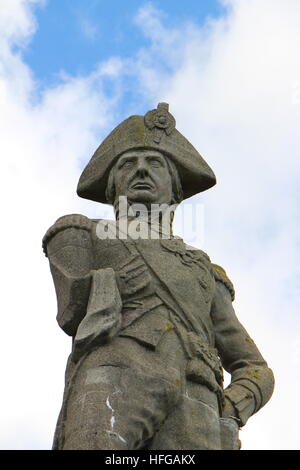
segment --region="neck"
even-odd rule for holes
[[[173,237],[173,232],[172,227],[176,205],[170,206],[166,204],[162,209],[162,205],[153,204],[154,208],[150,205],[149,210],[145,204],[131,204],[128,201],[128,206],[126,211],[117,204],[114,205],[116,220],[119,222],[124,222],[128,224],[131,222],[143,224],[147,224],[152,232],[160,235],[161,236]]]

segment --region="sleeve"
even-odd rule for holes
[[[91,282],[92,256],[92,241],[91,237],[92,221],[88,218],[79,214],[73,214],[64,216],[57,220],[53,226],[48,229],[43,239],[43,249],[47,257],[49,258],[50,268],[55,287],[57,299],[57,320],[59,325],[69,336],[75,336],[79,324],[85,315],[90,291]]]
[[[234,289],[224,270],[218,266],[214,265],[213,267],[216,283],[215,295],[213,300],[211,314],[214,327],[216,342],[216,347],[219,353],[224,369],[231,374],[231,383],[225,390],[225,403],[223,417],[228,417],[232,415],[238,419],[241,426],[245,424],[249,418],[267,403],[273,393],[274,383],[273,373],[262,356],[255,344],[237,318],[231,302],[234,298]]]

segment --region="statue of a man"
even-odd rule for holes
[[[223,269],[211,263],[209,257],[201,250],[188,246],[178,237],[173,236],[170,226],[173,212],[165,209],[199,192],[206,190],[216,183],[214,173],[193,146],[176,130],[174,117],[169,113],[167,104],[162,103],[144,116],[132,116],[117,126],[98,148],[82,174],[78,186],[78,196],[103,203],[114,204],[117,222],[111,224],[76,214],[61,217],[47,232],[43,240],[44,250],[49,259],[57,295],[59,325],[72,339],[72,351],[67,364],[64,398],[55,434],[54,449],[174,450],[205,449],[239,449],[238,429],[271,398],[274,383],[273,375],[254,343],[238,320],[233,309],[234,287]],[[231,384],[224,390],[222,368],[231,373]],[[122,215],[120,200],[128,203],[129,211]],[[134,236],[134,229],[140,224],[141,237]],[[162,223],[168,211],[170,225]]]

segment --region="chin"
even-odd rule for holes
[[[139,190],[139,191],[132,193],[131,193],[127,195],[128,199],[129,200],[136,203],[141,203],[145,204],[150,203],[155,203],[156,201],[156,195],[152,194],[151,193],[150,191],[146,190]]]

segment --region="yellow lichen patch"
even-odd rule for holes
[[[254,341],[248,336],[246,336],[245,341],[251,344],[254,344]]]
[[[254,379],[259,380],[261,375],[261,371],[259,369],[255,369],[250,371],[250,377],[251,375]]]
[[[167,331],[170,331],[174,329],[174,325],[170,322],[166,322],[165,324],[167,328]]]
[[[220,266],[212,263],[212,266],[215,271],[221,276],[226,279],[228,279],[226,273],[226,271]]]

